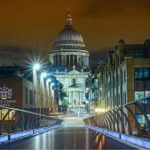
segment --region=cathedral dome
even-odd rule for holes
[[[73,27],[66,27],[58,33],[55,39],[55,43],[68,43],[68,44],[72,42],[75,43],[83,43],[83,39],[81,35],[77,30],[73,29]]]
[[[81,49],[85,49],[83,48],[85,47],[83,39],[81,35],[78,31],[73,28],[72,23],[72,19],[70,14],[68,10],[66,18],[66,23],[64,29],[63,29],[57,34],[55,39],[54,42],[53,48],[55,49],[64,48],[62,47],[67,46],[69,48],[76,48],[74,47],[78,48],[77,47]]]
[[[66,22],[64,27],[56,36],[54,41],[53,48],[49,53],[49,57],[52,67],[59,69],[65,68],[65,69],[69,70],[74,68],[75,66],[79,71],[81,68],[83,69],[87,68],[89,65],[89,54],[87,50],[85,49],[85,45],[83,39],[81,35],[78,31],[73,28],[72,23],[72,19],[68,9],[66,16]]]

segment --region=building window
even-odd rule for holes
[[[29,94],[30,102],[31,106],[33,103],[33,91],[31,89]]]
[[[150,68],[135,68],[134,71],[134,79],[137,80],[150,80]]]
[[[146,83],[145,81],[145,90],[150,91],[150,81],[149,79]]]
[[[135,81],[134,84],[134,90],[137,91],[144,91],[144,81]]]
[[[144,98],[144,91],[135,91],[135,100],[139,99]]]
[[[135,100],[140,99],[145,97],[150,96],[150,68],[146,67],[142,67],[144,68],[134,68],[134,90]]]
[[[76,79],[72,79],[72,84],[75,85],[76,85]]]
[[[135,58],[143,58],[144,57],[143,53],[134,53],[133,56]]]
[[[29,89],[25,88],[25,104],[28,104],[28,90]]]
[[[145,91],[145,97],[146,97],[150,96],[150,91]]]
[[[141,127],[144,127],[145,123],[145,119],[144,115],[136,115],[136,117],[138,121],[141,125]]]

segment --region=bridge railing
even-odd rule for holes
[[[12,133],[19,132],[27,130],[42,128],[60,124],[64,121],[59,119],[58,119],[48,116],[36,113],[24,110],[13,108],[7,107],[0,105],[0,135],[10,134]]]
[[[111,110],[105,111],[107,112],[100,113],[88,118],[84,119],[85,124],[86,124],[90,126],[94,126],[105,129],[118,132],[121,133],[129,134],[129,135],[141,137],[148,138],[150,139],[150,97],[145,97],[145,98],[134,101],[131,102],[124,105],[122,105]]]

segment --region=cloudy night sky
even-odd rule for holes
[[[76,30],[80,32],[83,37],[85,44],[87,49],[91,55],[91,62],[95,56],[95,62],[102,57],[106,57],[105,52],[113,49],[121,38],[125,40],[126,43],[136,44],[142,44],[148,38],[150,38],[150,0],[0,0],[0,60],[4,61],[8,58],[15,60],[20,58],[24,58],[24,55],[28,55],[27,57],[34,55],[38,56],[39,55],[48,57],[48,53],[52,48],[53,42],[57,33],[64,28],[67,9],[69,8],[72,16],[73,22],[73,26]]]

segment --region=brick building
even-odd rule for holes
[[[52,111],[54,111],[55,102],[54,97],[54,91],[51,86],[49,82],[47,82],[47,78],[42,78],[40,75],[41,73],[34,70],[31,71],[31,68],[24,67],[18,66],[1,66],[0,69],[0,105],[16,108],[28,110],[34,112],[43,114],[47,115]]]

